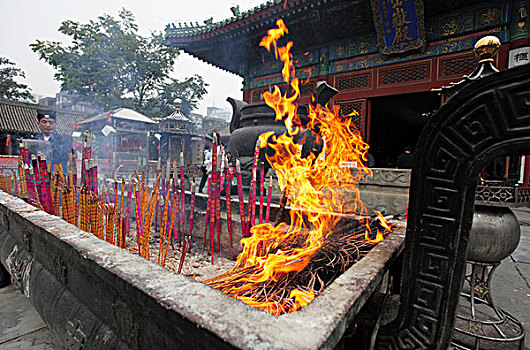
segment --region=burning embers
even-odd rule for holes
[[[280,223],[275,225],[268,223],[255,226],[251,229],[251,236],[243,239],[243,252],[239,255],[234,269],[204,282],[252,306],[276,315],[292,312],[306,305],[342,272],[363,256],[391,230],[380,213],[370,218],[367,209],[359,199],[358,182],[361,177],[372,172],[362,164],[366,159],[368,145],[364,143],[358,130],[354,127],[352,118],[356,113],[346,116],[341,115],[338,107],[331,108],[319,105],[308,105],[307,116],[301,119],[297,113],[298,106],[294,103],[299,96],[299,81],[296,77],[290,49],[294,43],[289,42],[283,47],[277,45],[278,39],[289,32],[281,19],[277,21],[278,28],[270,29],[259,45],[269,49],[273,48],[276,58],[283,62],[282,76],[292,90],[292,96],[282,95],[277,86],[272,93],[264,93],[265,102],[276,111],[276,119],[284,121],[288,133],[276,136],[271,132],[260,135],[261,147],[266,147],[266,157],[277,173],[280,186],[287,196],[290,207],[290,224]],[[311,137],[317,146],[306,156],[302,156],[302,142]],[[345,194],[353,198],[353,209],[344,205]],[[340,166],[345,163],[357,163],[357,170],[354,174],[349,167]],[[360,221],[345,223],[344,217],[353,217],[355,213]]]

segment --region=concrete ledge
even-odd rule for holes
[[[308,306],[298,312],[276,317],[252,308],[208,286],[173,273],[136,255],[110,244],[55,217],[38,210],[19,199],[0,192],[0,260],[34,305],[39,313],[65,347],[80,346],[89,349],[126,349],[205,348],[300,349],[333,348],[340,340],[349,324],[379,284],[389,267],[403,249],[404,230],[397,230],[359,262],[342,275]]]

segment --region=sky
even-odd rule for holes
[[[68,43],[70,38],[58,32],[62,21],[69,20],[86,23],[105,13],[118,19],[118,13],[121,8],[129,10],[134,14],[141,35],[147,36],[152,32],[162,32],[167,23],[190,22],[203,24],[203,20],[213,17],[214,23],[233,16],[229,8],[238,4],[241,11],[245,11],[265,2],[267,0],[242,0],[238,1],[222,0],[175,0],[171,1],[157,0],[131,0],[127,1],[107,0],[90,0],[86,1],[70,0],[0,0],[2,11],[4,15],[0,24],[0,56],[6,57],[25,73],[25,79],[18,80],[29,86],[33,92],[43,97],[54,96],[60,89],[60,85],[53,77],[55,70],[44,61],[39,60],[38,55],[31,50],[29,45],[38,39]],[[242,100],[242,78],[200,61],[182,52],[175,64],[173,77],[180,79],[197,74],[201,75],[209,85],[207,94],[199,105],[197,113],[206,114],[206,108],[211,106],[232,109],[226,100],[227,96]]]

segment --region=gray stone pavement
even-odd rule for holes
[[[518,208],[513,210],[521,225],[521,239],[518,247],[511,256],[503,261],[494,274],[491,293],[497,306],[510,313],[521,322],[526,330],[530,330],[530,208]],[[15,286],[11,285],[0,289],[0,350],[54,350],[60,348],[50,331],[30,303]],[[527,335],[524,349],[530,350],[530,342]]]
[[[0,350],[52,350],[61,348],[57,344],[53,335],[41,318],[28,299],[24,297],[20,291],[13,285],[0,289]]]
[[[525,341],[525,349],[530,349],[530,341],[528,338],[528,332],[530,329],[530,208],[514,208],[513,210],[519,221],[521,228],[521,238],[518,246],[511,256],[504,260],[494,273],[492,282],[491,291],[494,302],[497,306],[511,314],[522,323],[527,333]]]

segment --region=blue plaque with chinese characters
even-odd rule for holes
[[[385,54],[400,53],[410,50],[421,48],[425,49],[424,20],[423,0],[371,0],[371,5],[378,41],[378,45],[381,53]]]

